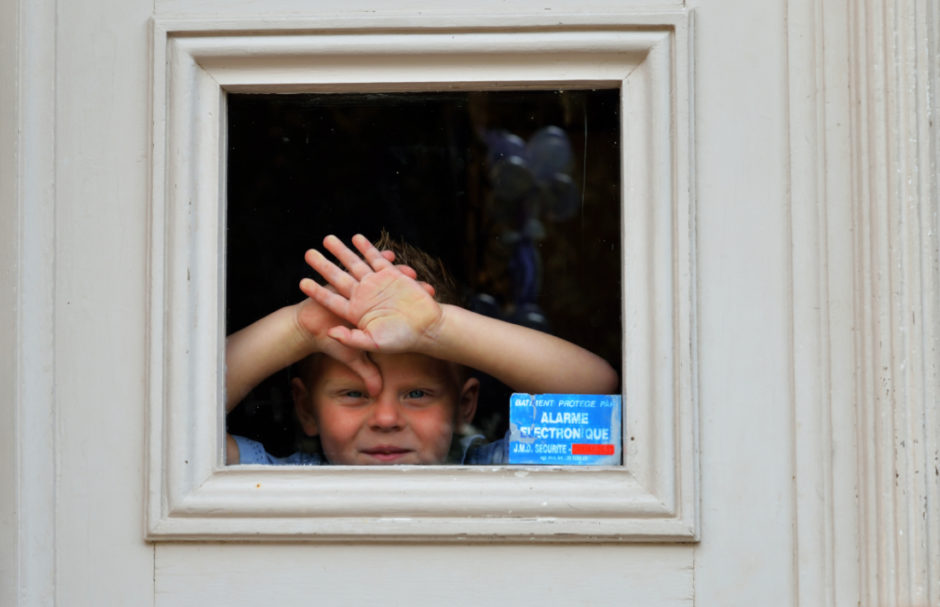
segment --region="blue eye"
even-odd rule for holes
[[[350,390],[343,392],[343,396],[350,398],[360,399],[365,397],[365,392],[358,390]]]
[[[425,390],[419,389],[409,391],[406,395],[406,398],[414,399],[418,399],[426,396],[427,394]]]

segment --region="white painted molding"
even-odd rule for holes
[[[609,541],[694,540],[698,539],[694,208],[692,190],[690,25],[688,13],[679,11],[610,20],[508,28],[366,26],[361,20],[332,27],[295,21],[232,24],[157,21],[154,26],[154,143],[151,241],[149,539],[230,539],[474,541]],[[222,350],[224,342],[224,121],[226,92],[468,90],[474,89],[615,87],[622,90],[623,212],[625,466],[594,469],[527,467],[405,467],[395,468],[222,466]]]
[[[858,410],[861,604],[874,605],[940,605],[940,239],[937,125],[940,89],[940,9],[931,0],[868,0],[851,5],[850,37],[851,115],[856,213],[856,320],[858,327]]]
[[[940,208],[938,189],[940,142],[934,122],[940,112],[940,12],[935,3],[920,0],[844,2],[791,0],[788,6],[791,145],[791,207],[793,246],[794,389],[798,576],[800,605],[935,605],[940,603],[940,308]]]
[[[857,332],[854,292],[855,237],[849,226],[855,225],[849,121],[844,118],[850,110],[848,62],[847,8],[844,4],[818,0],[789,0],[788,5],[788,28],[791,254],[794,423],[795,559],[798,604],[816,607],[858,604],[857,446],[855,341]]]
[[[0,209],[4,242],[0,250],[4,290],[10,295],[2,300],[13,304],[0,312],[0,342],[4,359],[2,400],[0,407],[5,426],[0,477],[4,482],[4,496],[0,510],[0,540],[5,545],[0,553],[0,602],[28,607],[54,604],[56,589],[56,499],[55,352],[55,243],[56,224],[55,153],[56,9],[54,0],[4,2],[0,12],[5,38],[0,63],[4,91],[0,105],[4,125],[0,130]]]
[[[379,27],[391,21],[398,21],[397,25],[409,24],[423,26],[430,22],[451,26],[461,21],[477,25],[526,26],[538,21],[568,22],[572,12],[587,16],[595,24],[599,22],[599,16],[606,18],[629,12],[640,13],[641,18],[654,7],[656,11],[684,9],[689,0],[579,0],[574,11],[563,2],[547,3],[541,0],[514,0],[510,3],[500,0],[479,0],[471,4],[457,3],[447,0],[397,0],[393,3],[383,3],[372,0],[348,0],[342,4],[313,0],[282,0],[259,7],[255,0],[154,0],[154,8],[157,15],[183,16],[190,19],[222,17],[227,20],[246,19],[297,19],[316,14],[316,20],[325,19],[346,26],[352,16],[358,21],[370,21]]]

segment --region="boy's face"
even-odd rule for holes
[[[321,357],[307,385],[295,377],[293,385],[295,403],[302,426],[308,435],[319,434],[322,448],[328,461],[338,465],[439,464],[446,460],[455,430],[459,425],[472,419],[476,406],[478,382],[471,378],[461,385],[454,367],[449,363],[419,354],[371,354],[382,376],[382,390],[377,396],[370,397],[361,378],[346,366],[326,356]]]

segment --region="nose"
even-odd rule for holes
[[[376,399],[373,405],[372,414],[370,420],[370,426],[374,429],[382,431],[393,431],[403,428],[403,420],[400,405],[395,395],[383,391]]]

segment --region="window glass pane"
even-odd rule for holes
[[[299,279],[314,275],[302,259],[307,248],[320,248],[324,235],[335,234],[345,241],[358,232],[375,239],[383,229],[441,259],[454,277],[466,308],[549,332],[600,355],[619,371],[621,363],[620,124],[618,90],[533,91],[364,94],[228,94],[227,252],[226,321],[229,334],[277,309],[300,300]],[[285,370],[264,381],[227,417],[228,431],[261,441],[270,453],[281,456],[313,446],[297,428],[289,386],[292,370]],[[508,426],[509,389],[484,376],[475,428],[490,440],[502,437]]]

